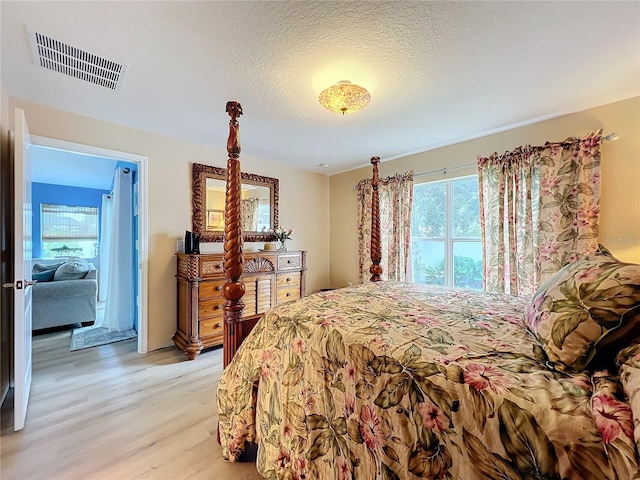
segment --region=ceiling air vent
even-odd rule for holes
[[[100,86],[115,90],[120,87],[127,65],[106,59],[37,32],[29,31],[29,35],[34,61],[38,65]]]

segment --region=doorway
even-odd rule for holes
[[[134,274],[135,303],[134,307],[138,336],[137,350],[139,354],[147,353],[148,349],[147,299],[148,285],[148,215],[147,200],[148,196],[147,183],[147,157],[123,152],[37,136],[32,136],[32,145],[46,147],[82,155],[87,164],[83,167],[91,171],[107,158],[111,159],[119,165],[128,164],[133,165],[136,171],[137,180],[134,191],[137,216],[134,216],[133,227],[137,234],[134,248],[137,252],[137,262]]]

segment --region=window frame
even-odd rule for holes
[[[452,182],[473,177],[478,178],[478,174],[470,174],[456,177],[416,183],[414,187],[428,183],[445,183],[445,237],[415,237],[423,240],[437,242],[442,242],[444,246],[444,281],[443,286],[447,287],[460,288],[454,286],[454,243],[477,243],[482,245],[482,237],[453,237],[454,223],[454,211],[453,206],[454,196]],[[412,242],[414,237],[412,236]]]

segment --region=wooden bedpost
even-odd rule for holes
[[[225,301],[223,308],[224,322],[223,366],[227,367],[242,342],[239,325],[242,320],[242,313],[244,306],[242,299],[245,292],[245,286],[241,279],[243,271],[243,242],[241,224],[241,171],[239,158],[241,150],[239,135],[239,125],[237,118],[243,113],[241,105],[235,101],[229,101],[226,105],[226,110],[230,117],[227,147],[228,154],[225,211],[224,250],[224,270],[227,281],[223,287],[223,294]]]
[[[379,205],[379,194],[378,190],[379,186],[378,165],[381,159],[377,156],[371,157],[371,163],[373,166],[372,189],[372,211],[371,234],[371,256],[372,264],[370,268],[371,277],[369,281],[376,282],[381,281],[382,267],[380,266],[381,256],[380,222]]]

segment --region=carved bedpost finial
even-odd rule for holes
[[[239,134],[239,124],[237,120],[243,113],[242,107],[240,103],[236,101],[229,101],[226,105],[226,111],[229,115],[231,117],[229,127],[229,135],[227,145],[227,150],[230,157],[238,158],[241,152],[241,148]]]
[[[238,117],[242,115],[243,114],[242,107],[240,103],[236,101],[228,101],[226,105],[226,112],[232,117],[232,121],[236,122]]]
[[[381,159],[377,156],[371,157],[371,163],[373,166],[372,189],[372,209],[371,232],[371,256],[372,264],[370,268],[371,277],[369,281],[376,282],[381,281],[382,267],[380,266],[381,256],[380,222],[379,205],[379,194],[378,190],[379,186],[378,165]]]
[[[226,103],[226,110],[231,118],[229,125],[229,135],[227,145],[228,157],[225,208],[224,255],[224,270],[227,281],[224,285],[222,291],[225,302],[223,307],[224,323],[224,345],[223,366],[226,367],[239,347],[242,339],[236,332],[242,320],[243,305],[242,298],[245,292],[245,286],[241,279],[243,271],[243,242],[241,224],[241,171],[239,158],[241,149],[239,141],[239,124],[237,119],[242,113],[242,106],[237,102],[231,101]]]

